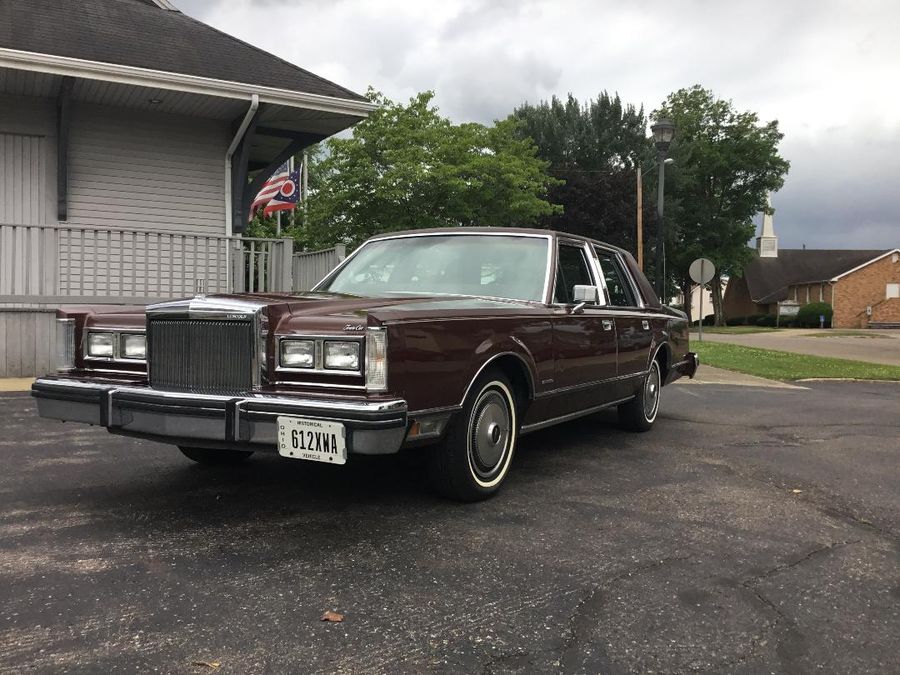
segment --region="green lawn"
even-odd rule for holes
[[[701,363],[717,367],[775,380],[795,380],[811,378],[845,378],[875,380],[900,380],[900,367],[816,356],[749,347],[718,342],[705,342],[691,341],[691,348],[698,353]]]
[[[746,334],[772,332],[779,330],[773,327],[751,326],[726,326],[722,327],[704,326],[703,329],[704,334],[708,333],[725,334]],[[699,333],[698,327],[692,325],[690,333]]]

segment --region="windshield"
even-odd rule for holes
[[[541,237],[478,235],[430,235],[404,237],[370,242],[364,245],[334,277],[316,290],[372,297],[393,293],[473,295],[535,301],[542,301],[547,267],[549,240]]]

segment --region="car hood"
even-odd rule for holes
[[[276,332],[302,330],[308,332],[320,331],[325,333],[359,331],[372,324],[455,318],[519,314],[546,311],[541,303],[470,296],[411,296],[401,295],[375,298],[326,293],[308,293],[298,294],[210,294],[148,306],[145,311],[154,312],[217,308],[223,312],[262,308],[268,320],[270,329]],[[118,308],[81,306],[72,310],[89,315],[88,324],[100,326],[141,326],[145,320],[143,307]]]
[[[534,312],[542,308],[541,303],[470,296],[398,296],[373,298],[323,293],[306,293],[285,298],[285,309],[292,323],[302,324],[306,327],[325,326],[329,324],[340,324],[343,330],[359,330],[361,326],[410,320],[417,321],[444,318],[458,318]]]

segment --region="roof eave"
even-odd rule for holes
[[[140,86],[234,99],[250,100],[253,94],[258,94],[260,102],[321,111],[342,115],[364,118],[378,106],[368,101],[340,98],[244,83],[96,61],[4,48],[0,48],[0,67]]]
[[[859,270],[886,257],[893,254],[900,254],[900,249],[897,248],[888,250],[872,259],[861,264],[834,277],[827,281],[835,282],[842,278]]]

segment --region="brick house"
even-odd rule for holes
[[[724,295],[724,310],[726,318],[742,317],[754,314],[776,314],[779,301],[792,301],[802,306],[812,302],[825,302],[831,304],[834,312],[832,326],[838,328],[858,328],[888,326],[900,326],[900,249],[876,250],[837,250],[783,249],[779,250],[770,215],[765,215],[761,235],[757,240],[757,256],[744,270],[742,275],[731,280]]]

